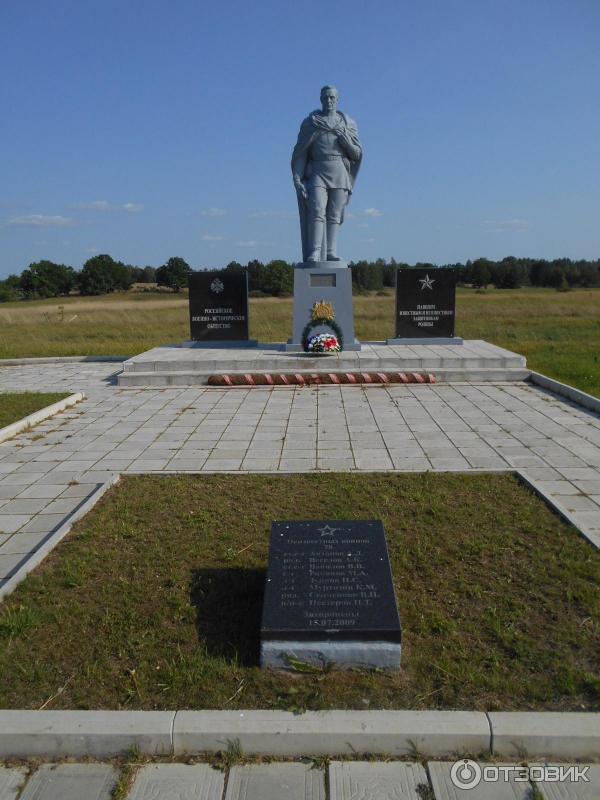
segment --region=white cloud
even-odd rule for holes
[[[210,207],[212,208],[205,209],[200,212],[202,216],[216,217],[225,216],[227,213],[228,210],[216,207]]]
[[[32,227],[36,228],[45,227],[70,227],[74,221],[70,218],[58,215],[49,215],[31,214],[12,218],[8,220],[7,225],[12,226]]]
[[[504,220],[484,220],[482,223],[488,232],[496,232],[500,233],[511,232],[525,232],[531,228],[531,224],[528,220],[520,219],[508,219]]]
[[[90,254],[94,254],[99,252],[97,247],[93,246],[90,246],[85,248],[84,252]]]
[[[76,205],[75,208],[82,210],[104,212],[117,212],[124,211],[130,213],[136,213],[142,211],[144,207],[142,204],[129,202],[124,204],[114,204],[104,200],[94,200],[96,201],[83,202]]]
[[[376,241],[376,239],[374,238],[369,238],[361,240],[363,243],[370,244],[374,244]]]
[[[253,219],[264,219],[269,218],[284,219],[288,219],[292,218],[296,215],[289,212],[281,211],[259,211],[255,212],[251,212],[248,216]]]
[[[362,211],[362,216],[370,217],[372,218],[379,217],[383,216],[383,212],[376,208],[367,208]]]
[[[201,237],[203,241],[215,242],[216,241],[222,241],[225,237],[206,234]]]

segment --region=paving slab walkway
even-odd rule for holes
[[[186,472],[291,472],[359,470],[425,471],[517,470],[600,547],[600,417],[529,383],[463,383],[401,386],[223,389],[204,387],[157,389],[120,389],[115,383],[121,364],[70,363],[0,367],[0,390],[84,391],[88,399],[0,445],[0,591],[44,547],[55,532],[116,474]]]
[[[460,788],[452,781],[453,763],[431,761],[426,764],[406,762],[358,761],[333,762],[325,769],[304,763],[290,762],[235,766],[224,773],[207,764],[155,763],[136,768],[123,795],[128,800],[470,800],[532,800],[534,786],[518,764],[503,764],[507,771],[497,780],[481,780],[473,785]],[[109,764],[42,764],[30,770],[0,767],[0,800],[102,800],[109,800],[119,777],[117,769]],[[600,796],[600,765],[588,765],[585,780],[536,781],[535,785],[542,800],[597,800]],[[486,767],[484,763],[478,762],[478,768]]]

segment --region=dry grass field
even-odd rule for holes
[[[161,344],[181,342],[189,337],[187,295],[161,295],[141,293],[119,293],[99,298],[67,298],[61,300],[8,303],[0,305],[0,358],[65,355],[133,355]],[[531,368],[600,396],[600,289],[582,289],[560,294],[553,289],[528,288],[515,290],[488,290],[481,294],[469,289],[459,289],[457,296],[457,333],[466,338],[485,339],[525,355]],[[354,298],[357,336],[364,341],[381,340],[393,335],[394,301],[392,290],[384,295],[358,296]],[[291,329],[292,299],[261,298],[251,300],[250,315],[251,336],[263,342],[286,340]]]

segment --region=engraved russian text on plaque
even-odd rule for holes
[[[455,297],[457,274],[455,269],[447,268],[399,268],[396,272],[396,338],[411,338],[454,337],[455,323]]]
[[[248,341],[248,292],[246,271],[241,272],[213,271],[200,271],[189,274],[189,303],[191,339],[200,342],[233,341]]]
[[[289,668],[296,660],[323,665],[331,663],[340,668],[358,666],[398,669],[400,662],[401,630],[383,526],[380,521],[331,521],[277,522],[272,523],[268,568],[261,631],[261,666]]]

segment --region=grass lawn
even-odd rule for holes
[[[0,392],[0,429],[27,416],[32,413],[48,406],[68,396],[68,393],[39,393],[29,392],[7,393]]]
[[[600,397],[600,289],[580,289],[561,294],[552,289],[528,288],[516,290],[489,290],[481,295],[469,289],[459,289],[457,295],[457,333],[466,338],[485,339],[525,355],[530,367]],[[121,293],[99,298],[68,298],[60,300],[0,304],[0,358],[60,355],[133,355],[160,344],[180,342],[189,338],[188,296]],[[291,330],[292,299],[263,298],[250,300],[250,336],[264,342],[286,340]],[[394,300],[392,290],[384,296],[356,296],[354,302],[357,337],[364,340],[381,340],[394,334]]]
[[[281,476],[131,476],[112,489],[0,608],[0,708],[21,708],[48,708],[271,708],[296,710],[329,708],[600,709],[600,554],[511,475],[378,473]],[[396,674],[360,671],[299,674],[272,673],[258,669],[259,626],[271,519],[362,519],[380,517],[385,527],[403,631],[402,670]]]

